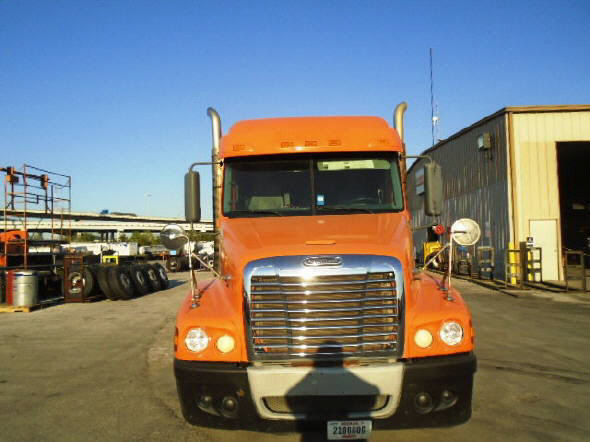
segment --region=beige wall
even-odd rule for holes
[[[568,141],[590,141],[590,111],[565,112],[530,113],[510,113],[512,130],[511,137],[511,150],[513,205],[515,225],[515,241],[524,241],[530,234],[530,220],[554,219],[558,221],[558,246],[561,251],[561,229],[559,224],[560,214],[556,143]],[[561,267],[559,277],[563,276]]]

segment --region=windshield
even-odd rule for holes
[[[338,153],[315,155],[260,157],[245,159],[231,159],[225,162],[224,199],[224,215],[232,217],[275,216],[295,216],[321,214],[366,213],[378,213],[399,211],[403,209],[403,202],[397,154],[372,153],[348,154]]]

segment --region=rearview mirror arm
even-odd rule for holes
[[[401,156],[405,159],[408,158],[422,159],[426,159],[430,161],[428,162],[434,162],[434,161],[430,155],[405,155],[405,154]]]
[[[192,171],[195,166],[210,165],[219,165],[219,166],[223,165],[223,161],[219,161],[217,162],[196,162],[191,164],[189,168],[189,172],[193,172]]]

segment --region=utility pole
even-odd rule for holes
[[[432,136],[432,145],[434,145],[438,142],[439,138],[439,123],[440,119],[438,113],[438,107],[435,103],[434,97],[433,74],[433,50],[434,49],[430,48],[430,84],[431,106],[431,114]]]

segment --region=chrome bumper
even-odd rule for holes
[[[300,367],[278,366],[251,366],[247,368],[248,380],[253,401],[260,418],[276,420],[293,420],[304,419],[306,415],[294,413],[276,413],[268,407],[265,398],[284,397],[288,403],[290,398],[301,396],[309,397],[312,401],[314,396],[386,396],[386,401],[382,407],[373,411],[349,412],[342,418],[387,418],[395,413],[401,396],[404,368],[403,363],[391,363],[381,365],[350,367]]]

